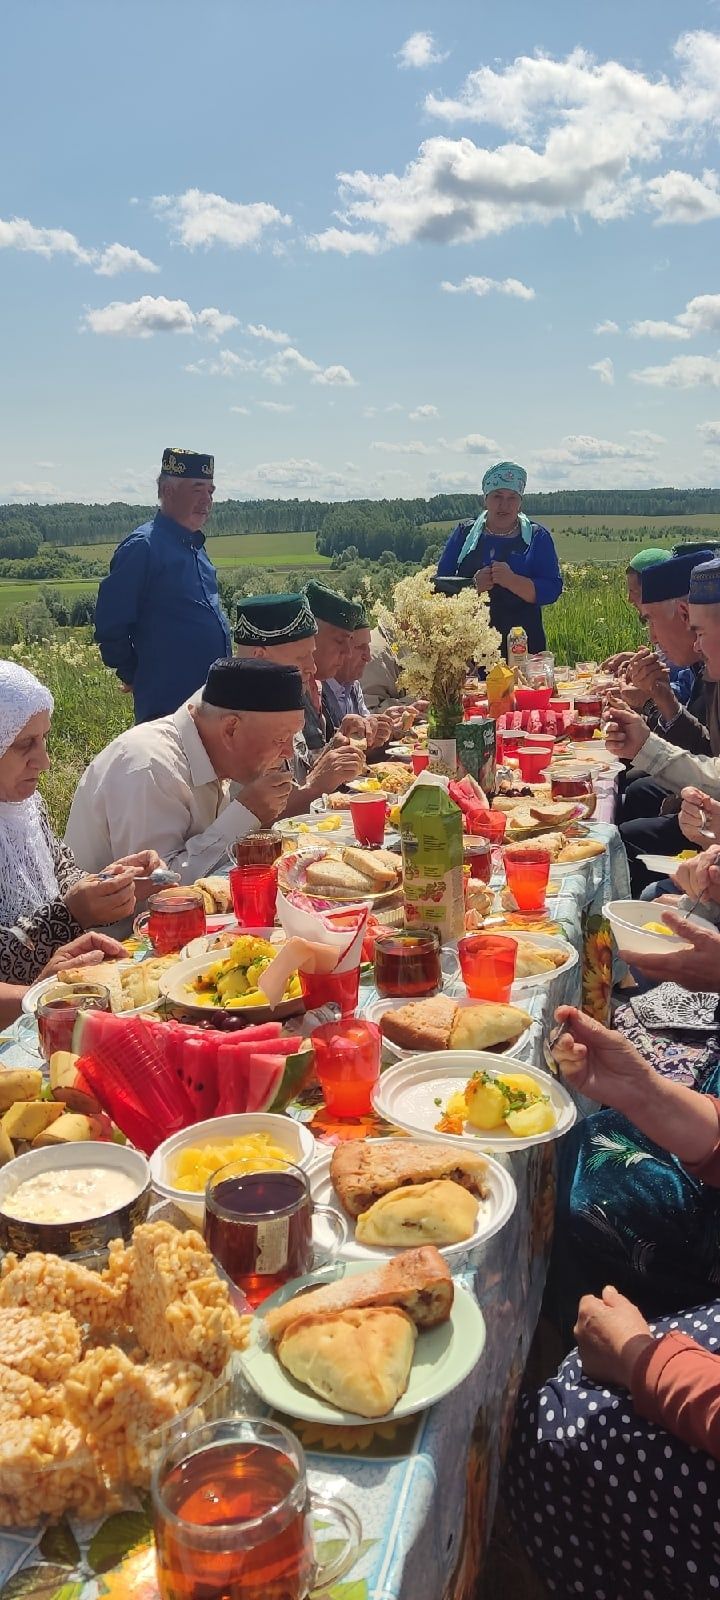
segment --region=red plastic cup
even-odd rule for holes
[[[277,889],[277,868],[273,865],[237,867],[230,871],[229,878],[236,920],[240,928],[271,927],[275,920]]]
[[[467,992],[471,998],[508,1003],[515,974],[517,954],[517,942],[507,936],[487,934],[481,932],[459,939],[458,951],[462,975]]]
[[[344,973],[312,974],[300,971],[299,976],[306,1011],[313,1011],[329,1004],[339,1005],[341,1017],[352,1017],[356,1010],[358,1001],[360,970],[359,966]]]
[[[522,846],[522,853],[513,854],[513,847],[505,849],[503,853],[508,888],[513,896],[519,910],[526,912],[536,912],[544,909],[551,861],[550,854],[539,847]]]
[[[383,843],[387,813],[387,796],[383,793],[373,793],[353,797],[350,801],[350,810],[355,836],[359,845],[370,848],[380,847]]]
[[[426,751],[417,749],[412,751],[411,756],[411,762],[413,773],[418,775],[429,767],[430,759],[430,754]]]
[[[371,1090],[379,1078],[382,1042],[379,1027],[362,1019],[353,1019],[324,1025],[313,1031],[312,1041],[315,1056],[315,1070],[321,1085],[327,1111],[339,1118],[358,1118],[371,1112]]]
[[[518,758],[520,772],[523,782],[527,783],[538,782],[551,761],[551,751],[547,749],[525,746],[519,751]]]
[[[572,702],[568,699],[557,698],[553,697],[549,703],[549,709],[556,713],[568,711],[572,710]]]

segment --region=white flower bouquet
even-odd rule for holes
[[[403,692],[429,700],[434,731],[440,738],[451,738],[462,715],[461,694],[471,664],[489,667],[500,659],[500,634],[489,624],[488,599],[469,586],[451,597],[435,592],[432,584],[435,568],[427,568],[400,581],[394,591],[392,608],[378,606],[378,621],[387,628],[400,667]]]

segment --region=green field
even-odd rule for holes
[[[82,594],[95,593],[97,588],[97,580],[72,580],[48,579],[42,581],[0,582],[0,612],[5,612],[17,606],[31,602],[43,588],[59,589],[71,602]]]
[[[542,519],[552,531],[561,562],[574,564],[625,565],[635,551],[648,546],[669,547],[685,539],[695,542],[707,534],[711,542],[720,541],[720,515],[705,514],[693,517],[683,516],[672,517],[592,516],[588,515],[552,516]],[[446,537],[455,525],[455,520],[425,524],[429,534],[437,533],[438,538]]]
[[[330,565],[329,558],[316,554],[314,532],[270,534],[266,533],[208,536],[207,551],[218,569],[233,568],[246,565],[286,568]],[[97,560],[104,559],[109,562],[115,548],[113,543],[70,546],[71,553],[83,559]]]

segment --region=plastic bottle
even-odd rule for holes
[[[523,682],[525,675],[525,669],[528,658],[528,638],[525,629],[520,626],[515,626],[510,629],[507,639],[507,653],[508,665],[515,669],[516,681]]]

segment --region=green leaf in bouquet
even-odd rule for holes
[[[103,1573],[118,1565],[133,1549],[150,1541],[152,1534],[150,1518],[144,1512],[126,1511],[111,1515],[97,1531],[90,1543],[87,1554],[88,1563],[95,1574]]]

